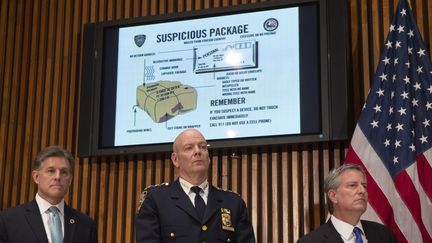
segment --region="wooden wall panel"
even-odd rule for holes
[[[74,152],[77,146],[77,138],[80,84],[79,80],[83,27],[85,23],[213,8],[260,2],[256,0],[70,0],[63,1],[48,0],[2,0],[0,4],[0,203],[0,210],[32,199],[37,189],[30,177],[34,157],[41,148],[51,144],[59,144]],[[327,212],[324,201],[322,182],[330,169],[342,163],[349,141],[339,142],[211,150],[210,182],[216,186],[238,192],[245,199],[258,242],[294,242],[302,235],[314,229],[324,222]],[[94,218],[98,223],[99,242],[134,242],[134,217],[140,193],[146,186],[174,180],[179,174],[171,165],[169,153],[127,156],[77,158],[74,170],[74,180],[66,199],[68,203]],[[356,120],[366,97],[398,0],[347,0],[349,4],[349,17],[352,94],[352,109]],[[428,0],[411,0],[413,10],[427,49],[431,51],[432,2]]]

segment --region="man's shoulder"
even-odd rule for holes
[[[388,228],[384,225],[373,221],[365,220],[361,220],[362,225],[363,227],[378,228]]]
[[[70,206],[65,204],[65,211],[66,217],[70,217],[72,219],[76,217],[77,218],[81,220],[79,221],[91,223],[95,223],[95,220],[86,214]]]
[[[5,210],[0,211],[0,215],[5,216],[11,215],[15,215],[23,212],[28,211],[35,208],[34,207],[32,204],[34,202],[28,202],[8,208],[4,209]]]
[[[242,199],[241,195],[234,191],[228,190],[230,189],[225,189],[214,186],[212,186],[214,190],[219,196],[220,197],[233,200],[242,200]]]
[[[171,187],[173,185],[167,182],[163,182],[165,183],[162,183],[154,185],[150,185],[145,188],[141,193],[139,199],[139,201],[138,212],[141,207],[143,203],[149,194],[154,194],[157,196],[158,194],[167,192],[167,189]]]
[[[316,229],[312,231],[301,237],[298,241],[298,243],[310,243],[321,242],[325,236],[327,237],[331,236],[334,232],[331,227],[327,222]]]
[[[373,221],[361,220],[362,225],[366,235],[370,241],[371,242],[379,242],[377,241],[386,242],[397,242],[396,236],[390,228],[380,223],[374,222]]]
[[[171,188],[173,184],[166,182],[163,183],[152,185],[147,186],[142,192],[140,196],[140,198],[142,198],[144,200],[146,196],[150,193],[162,193],[167,191],[167,189]]]
[[[384,231],[389,232],[391,231],[390,228],[380,223],[372,221],[365,220],[361,220],[362,225],[365,231],[367,232],[376,231],[374,232],[379,231],[383,232]]]
[[[166,190],[166,189],[171,187],[173,185],[172,183],[164,182],[163,183],[152,185],[147,186],[144,190],[145,191],[162,191]]]

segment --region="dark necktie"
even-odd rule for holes
[[[356,227],[354,227],[353,231],[355,235],[355,243],[363,243],[362,237],[361,236],[361,232],[362,232],[360,228]]]
[[[59,209],[57,207],[53,206],[52,206],[47,210],[52,213],[52,219],[50,223],[50,227],[51,237],[52,243],[62,243],[63,241],[62,227],[61,222]]]
[[[204,217],[205,207],[206,207],[205,203],[203,199],[200,195],[201,188],[197,186],[195,186],[190,189],[196,194],[195,197],[195,201],[194,199],[195,205],[195,207],[197,211],[199,217],[202,221],[203,215]]]

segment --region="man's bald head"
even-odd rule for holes
[[[173,146],[173,152],[171,156],[172,161],[175,167],[179,169],[179,174],[182,178],[195,185],[198,185],[204,181],[207,177],[210,161],[208,151],[208,145],[204,137],[201,132],[196,129],[187,129],[182,132],[178,135],[174,141]]]
[[[201,132],[196,129],[192,128],[188,129],[187,129],[178,134],[173,143],[173,152],[177,152],[179,148],[179,146],[187,137],[194,136],[201,136],[205,141],[205,139]]]

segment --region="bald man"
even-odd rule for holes
[[[238,194],[220,189],[210,185],[207,178],[210,162],[207,143],[203,135],[197,129],[189,129],[180,133],[176,138],[173,144],[173,151],[171,157],[172,163],[179,171],[179,178],[172,184],[165,183],[155,186],[151,186],[145,189],[141,196],[141,202],[136,218],[137,243],[176,242],[229,242],[254,243],[255,239],[252,225],[248,219],[247,210],[244,202]]]

